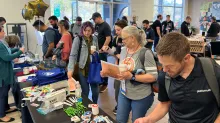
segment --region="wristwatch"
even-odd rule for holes
[[[136,79],[135,74],[132,73],[132,76],[131,81],[135,81]]]

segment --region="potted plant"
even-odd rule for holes
[[[196,27],[192,26],[190,28],[192,32],[192,35],[196,35],[197,30]]]

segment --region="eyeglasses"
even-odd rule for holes
[[[129,38],[130,36],[125,37],[127,38],[122,38],[122,40],[125,40]]]

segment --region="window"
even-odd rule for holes
[[[72,21],[72,1],[66,0],[50,0],[52,1],[50,2],[54,4],[51,4],[52,11],[51,9],[51,15],[53,15],[57,16],[59,20],[62,20],[64,16],[68,17],[70,20],[71,23]]]
[[[80,1],[78,3],[78,12],[81,17],[82,17],[82,21],[84,22],[89,20],[92,16],[91,16],[95,10],[95,3],[88,2],[84,2]]]
[[[129,12],[128,7],[125,7],[122,11],[120,17],[124,16],[128,16],[129,14]]]
[[[184,0],[154,0],[154,17],[153,17],[155,21],[157,19],[157,15],[160,14],[164,15],[163,16],[163,20],[167,19],[166,18],[166,15],[170,15],[171,16],[171,20],[174,22],[174,26],[178,28],[179,28],[183,20],[183,10],[184,12],[183,6]]]
[[[95,12],[99,12],[102,16],[105,21],[112,27],[113,27],[113,24],[117,18],[121,18],[122,15],[124,15],[128,16],[130,8],[129,0],[50,0],[51,2],[51,15],[54,15],[58,17],[59,19],[63,19],[64,16],[66,16],[71,20],[69,21],[75,23],[75,19],[77,16],[81,16],[83,21],[87,21],[91,18],[93,13]]]

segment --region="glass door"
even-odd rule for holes
[[[111,27],[112,23],[112,19],[111,21],[112,16],[111,16],[112,11],[111,7],[112,8],[110,3],[107,3],[99,1],[93,2],[95,1],[83,1],[79,0],[78,3],[78,16],[82,17],[82,21],[84,22],[86,21],[90,21],[90,17],[91,18],[93,13],[95,12],[99,12],[102,16],[103,20],[105,20]]]
[[[96,12],[96,3],[94,2],[78,1],[78,16],[82,17],[82,21],[85,22],[86,21],[90,21],[90,17],[91,18],[93,13]]]
[[[55,15],[56,16],[60,19],[63,19],[64,16],[67,16],[69,19],[71,23],[75,23],[75,19],[77,16],[81,16],[83,21],[83,22],[87,21],[91,21],[89,19],[91,18],[93,13],[95,12],[99,12],[102,16],[105,21],[112,27],[113,27],[113,23],[119,18],[120,20],[122,16],[127,16],[130,14],[128,13],[130,6],[128,0],[50,0],[51,2],[51,15]]]
[[[71,7],[72,11],[71,9],[72,13],[71,12],[72,16],[72,17],[70,22],[75,23],[75,20],[78,15],[78,9],[77,8],[78,4],[77,0],[72,0],[72,9]]]
[[[53,8],[51,11],[51,15],[55,15],[59,20],[62,20],[65,15],[70,21],[71,23],[72,21],[72,15],[73,17],[72,12],[72,2],[77,1],[75,0],[71,0],[73,1],[67,0],[51,0],[51,8]]]
[[[110,26],[111,28],[112,26],[112,6],[111,8],[112,4],[108,3],[97,3],[97,12],[99,12],[102,16],[103,20],[107,22]]]

